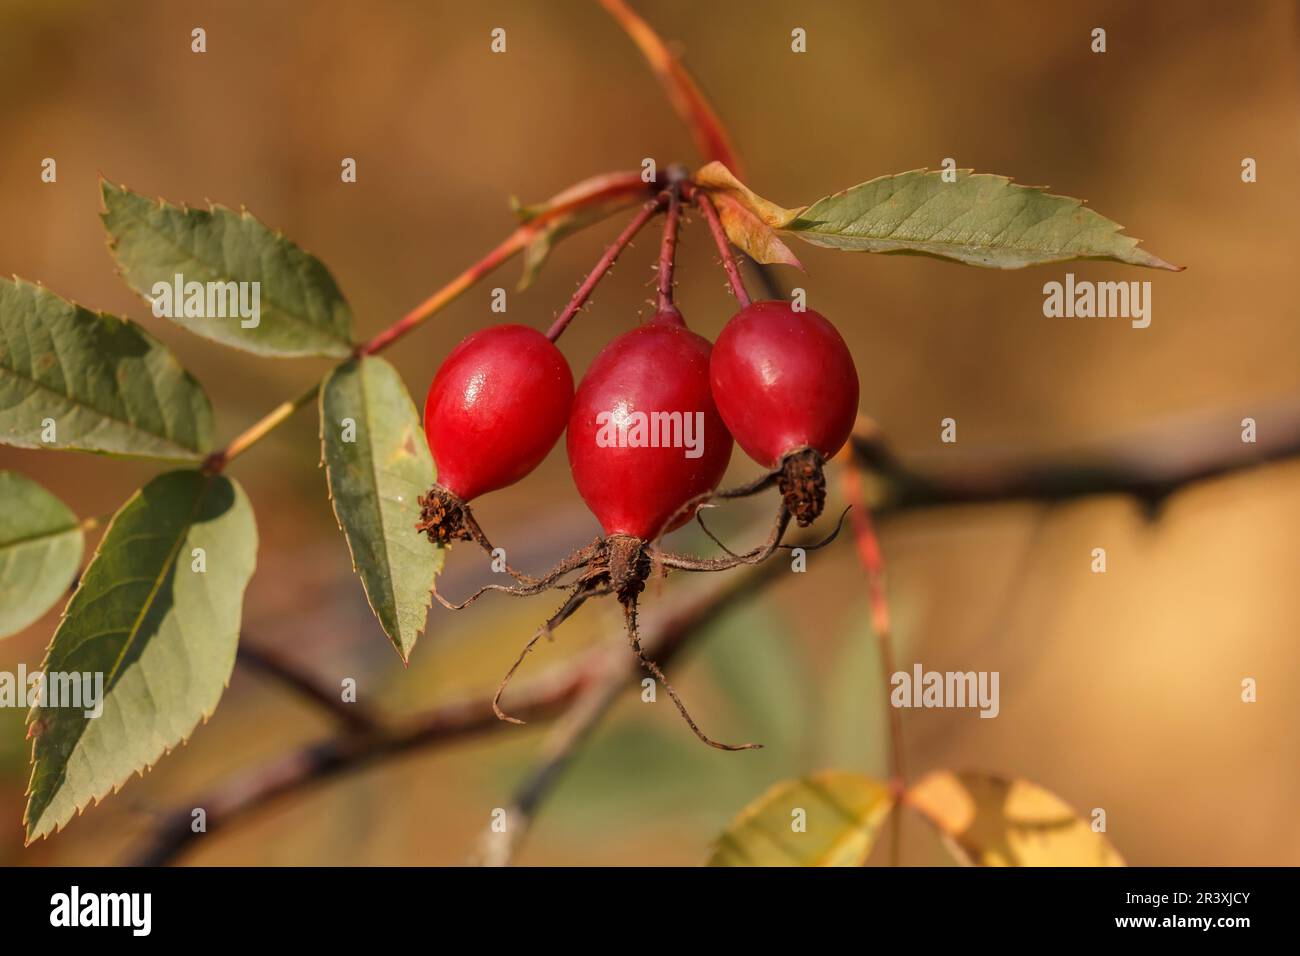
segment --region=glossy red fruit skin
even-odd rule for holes
[[[724,327],[713,348],[710,365],[711,391],[724,422],[745,452],[762,466],[774,469],[788,453],[809,446],[828,459],[841,449],[852,430],[858,409],[859,382],[852,356],[838,331],[819,313],[812,311],[797,312],[785,301],[759,301],[741,310]]]
[[[578,387],[568,425],[567,445],[571,469],[577,488],[608,536],[623,534],[649,541],[682,525],[692,517],[693,511],[677,515],[680,508],[693,497],[716,488],[727,466],[734,443],[714,405],[708,378],[710,342],[686,328],[678,315],[658,314],[651,321],[613,339],[593,361]],[[602,429],[596,418],[602,410],[620,416],[638,412],[703,412],[703,441],[699,457],[687,458],[683,447],[601,447],[597,441]]]
[[[465,501],[516,482],[533,470],[554,446],[566,424],[574,392],[573,376],[561,351],[539,331],[522,325],[498,325],[475,332],[458,344],[437,371],[426,400],[424,418],[426,436],[437,467],[438,483]]]

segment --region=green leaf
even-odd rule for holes
[[[244,210],[238,212],[216,205],[205,211],[149,199],[105,180],[101,184],[105,207],[102,218],[110,236],[110,247],[129,286],[153,304],[157,282],[173,288],[177,274],[187,283],[258,283],[259,306],[257,324],[246,328],[240,317],[176,317],[172,320],[201,336],[259,355],[282,357],[307,356],[346,357],[351,351],[352,319],[350,309],[325,265]]]
[[[0,632],[0,638],[24,629],[43,614],[66,592],[75,577],[83,552],[84,536],[76,517],[60,500],[36,483],[18,473],[0,471]]]
[[[344,363],[327,377],[320,398],[322,450],[334,510],[373,611],[402,658],[406,660],[425,624],[434,578],[442,566],[443,554],[414,529],[421,515],[418,499],[435,481],[435,469],[415,407],[396,370],[382,358],[363,357]]]
[[[195,461],[212,448],[213,412],[205,392],[166,347],[133,323],[84,309],[42,287],[20,280],[0,279],[0,442],[31,448],[54,448]],[[53,441],[44,442],[47,420],[54,422]]]
[[[867,859],[879,828],[894,804],[887,788],[873,779],[854,773],[828,771],[777,784],[744,809],[718,838],[709,866],[859,866]]]
[[[821,199],[803,210],[782,229],[814,245],[850,251],[916,254],[952,259],[973,265],[1005,269],[1084,258],[1112,260],[1133,265],[1178,271],[1182,269],[1138,248],[1138,240],[1121,233],[1122,226],[1085,206],[1080,199],[1047,194],[1042,187],[1019,186],[1006,177],[958,169],[955,181],[945,183],[941,172],[921,169],[875,179]]]
[[[161,474],[130,498],[115,515],[66,610],[42,666],[46,675],[102,674],[102,715],[87,718],[85,705],[54,707],[54,700],[32,708],[28,735],[34,737],[33,764],[25,821],[28,842],[58,830],[92,801],[97,802],[184,741],[199,722],[212,715],[229,679],[235,659],[244,591],[256,561],[257,535],[251,508],[240,486],[223,476],[185,470]]]
[[[975,772],[938,771],[926,777],[908,791],[905,803],[922,814],[944,836],[946,845],[956,858],[965,864],[990,866],[1124,866],[1124,860],[1108,841],[1055,795],[1028,781]]]

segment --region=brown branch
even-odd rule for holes
[[[854,439],[856,452],[883,483],[885,499],[875,510],[878,517],[921,507],[1027,499],[1051,502],[1104,493],[1129,493],[1155,508],[1180,487],[1300,454],[1300,410],[1258,416],[1269,423],[1265,433],[1281,437],[1255,445],[1239,445],[1226,427],[1164,427],[1082,457],[1077,464],[1008,465],[944,474],[923,474],[896,458],[878,434],[868,432]],[[386,731],[349,732],[307,746],[222,783],[192,804],[206,809],[209,834],[291,795],[386,759],[504,727],[492,713],[490,697],[478,697],[444,705]],[[581,720],[576,712],[568,731],[557,731],[546,760],[513,802],[525,810],[505,858],[515,850],[537,808],[574,751],[616,697],[606,679],[621,687],[640,673],[619,640],[616,647],[597,649],[528,683],[513,696],[511,710],[526,719],[543,719],[560,714],[591,691]],[[783,562],[773,561],[729,574],[717,588],[689,602],[647,636],[647,647],[662,661],[670,658],[725,607],[774,579]],[[199,836],[190,830],[191,808],[183,808],[168,816],[135,862],[153,866],[174,861]],[[609,699],[597,692],[609,688]]]
[[[924,471],[899,459],[878,432],[853,439],[856,453],[883,483],[884,499],[875,510],[880,514],[940,506],[1030,500],[1053,503],[1102,494],[1125,494],[1136,498],[1151,516],[1156,516],[1171,495],[1187,486],[1300,456],[1300,403],[1262,411],[1256,416],[1262,429],[1259,443],[1242,443],[1235,421],[1220,419],[1149,424],[1125,438],[1039,461],[988,461],[942,470]]]
[[[146,866],[167,865],[178,859],[201,835],[192,831],[192,809],[205,809],[207,836],[247,816],[315,786],[397,756],[509,726],[495,718],[490,695],[448,703],[397,725],[394,729],[359,733],[349,732],[301,747],[271,762],[220,782],[210,791],[167,815],[131,863]],[[557,666],[512,694],[511,712],[527,720],[547,719],[565,710],[598,680],[611,696],[641,673],[620,632],[618,641],[585,653],[572,662]],[[645,636],[646,649],[665,662],[728,607],[773,579],[784,563],[770,562],[725,576],[707,592],[687,602]]]
[[[379,723],[362,704],[344,702],[338,689],[328,688],[307,672],[274,649],[266,646],[259,647],[246,633],[241,635],[237,656],[238,663],[278,681],[338,719],[342,725],[355,732],[372,732],[378,730]]]
[[[539,749],[540,762],[519,788],[506,812],[506,830],[497,833],[490,827],[484,831],[470,856],[470,863],[482,866],[507,866],[512,862],[529,830],[545,797],[558,782],[578,751],[611,708],[625,687],[625,652],[621,647],[618,656],[610,655],[611,666],[608,675],[577,696],[573,703],[549,730]]]

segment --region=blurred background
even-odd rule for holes
[[[729,126],[754,190],[790,207],[881,174],[956,162],[1085,199],[1187,272],[1173,275],[1092,262],[999,273],[914,257],[852,256],[796,245],[809,275],[782,275],[843,330],[861,371],[861,402],[907,462],[940,472],[1004,461],[1036,463],[1117,441],[1177,455],[1190,428],[1207,449],[1240,454],[1240,419],[1255,416],[1263,443],[1300,426],[1300,368],[1297,12],[1288,0],[949,4],[636,0],[634,6],[679,49]],[[118,2],[7,0],[0,8],[0,272],[40,281],[83,304],[137,320],[170,345],[212,394],[222,442],[322,377],[326,361],[267,361],[216,345],[153,317],[116,276],[98,217],[97,173],[174,202],[241,204],[327,262],[352,305],[359,337],[379,331],[493,245],[513,226],[507,197],[536,201],[591,173],[694,158],[690,141],[633,45],[595,2]],[[1300,464],[1284,462],[1189,488],[1152,521],[1121,495],[1050,506],[1025,502],[909,513],[882,523],[901,666],[1001,672],[1001,716],[983,721],[972,711],[903,712],[909,770],[968,767],[1029,778],[1082,811],[1105,807],[1112,841],[1131,864],[1300,864],[1300,656],[1293,651],[1300,628]],[[771,782],[826,766],[885,772],[879,675],[860,572],[849,547],[835,547],[723,619],[668,671],[702,724],[718,737],[763,740],[767,750],[727,755],[700,745],[669,706],[644,706],[630,690],[544,807],[519,862],[531,864],[690,864],[702,861],[717,830]],[[262,544],[245,605],[245,640],[273,648],[332,683],[356,676],[364,701],[395,716],[494,687],[552,601],[486,600],[459,616],[436,608],[405,670],[370,614],[327,500],[312,409],[232,466],[255,506]],[[412,755],[334,782],[201,840],[185,861],[210,864],[457,864],[535,761],[540,724]],[[0,864],[108,863],[128,858],[160,815],[229,776],[333,731],[329,720],[264,678],[239,667],[217,715],[153,770],[40,845],[21,847],[28,751],[21,710],[0,710]],[[561,244],[535,286],[517,295],[512,263],[388,353],[420,402],[437,363],[466,333],[491,321],[490,288],[510,289],[508,320],[546,327],[621,224],[617,219]],[[541,570],[598,530],[573,489],[561,445],[531,478],[478,504],[478,517],[516,565]],[[34,476],[84,516],[109,514],[162,465],[0,448],[0,465]],[[563,350],[579,373],[607,340],[647,315],[653,242],[642,239],[563,338]],[[1086,279],[1151,280],[1154,310],[1148,330],[1114,319],[1044,319],[1042,285],[1069,272]],[[701,223],[685,233],[677,295],[691,326],[713,338],[733,309]],[[600,640],[622,641],[616,608],[589,607],[528,660],[523,679]],[[0,644],[0,670],[38,666],[58,612]],[[440,586],[460,596],[485,577],[480,553],[456,548]],[[714,523],[741,544],[773,503],[730,506]],[[679,576],[646,596],[649,619],[699,585]],[[908,825],[907,861],[943,860],[926,829]],[[727,481],[751,478],[756,468],[736,452]],[[941,418],[959,420],[958,444],[939,444]],[[340,184],[341,158],[357,159],[358,183]],[[489,31],[507,29],[507,54],[489,53]],[[57,158],[58,184],[39,181],[42,158]],[[1109,572],[1090,573],[1092,548],[1107,548]],[[1241,183],[1242,158],[1257,159],[1259,183]],[[1258,680],[1258,703],[1240,702],[1242,678]],[[206,28],[208,53],[189,51],[193,27]],[[790,53],[792,28],[807,30],[807,54]],[[1090,52],[1090,32],[1107,29],[1108,52]],[[697,535],[679,532],[678,547],[704,549]]]

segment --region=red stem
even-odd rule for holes
[[[527,226],[521,226],[490,252],[397,321],[357,348],[358,355],[373,355],[384,349],[419,325],[527,245],[533,235],[534,230]]]
[[[696,204],[703,214],[716,244],[733,294],[743,309],[752,303],[741,277],[738,266],[715,208],[704,189],[696,189],[694,195]]]
[[[657,311],[661,313],[680,314],[674,302],[674,268],[680,218],[680,189],[675,186],[670,189],[658,267]]]
[[[559,338],[573,318],[586,302],[597,285],[613,265],[621,253],[640,230],[664,205],[666,198],[663,193],[646,203],[628,225],[601,257],[547,333],[547,337],[553,342]]]
[[[649,188],[636,172],[601,174],[575,184],[549,200],[542,209],[517,228],[498,246],[392,325],[367,342],[355,347],[354,355],[372,355],[387,347],[428,319],[513,255],[527,247],[546,225],[571,212],[632,196]],[[318,383],[297,399],[283,403],[204,461],[204,470],[213,473],[220,472],[232,460],[263,439],[298,410],[315,401],[322,384]]]
[[[893,650],[892,631],[885,581],[885,564],[869,508],[866,503],[856,451],[851,447],[841,474],[845,497],[854,507],[851,513],[855,540],[860,561],[866,574],[873,630],[876,635],[883,674],[883,699],[890,731],[889,745],[891,788],[897,801],[901,802],[906,786],[900,711],[891,704],[892,678],[896,668]],[[891,864],[897,867],[901,858],[901,814],[896,806],[892,815]]]
[[[702,157],[707,161],[719,160],[739,177],[743,178],[742,170],[724,125],[690,74],[654,29],[622,0],[599,0],[639,48],[659,80],[675,110],[688,128]]]

